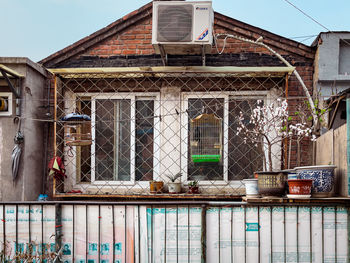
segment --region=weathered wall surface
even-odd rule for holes
[[[342,44],[342,40],[349,42],[350,37],[350,33],[346,32],[337,32],[335,33],[321,33],[318,42],[318,49],[316,57],[317,64],[315,64],[318,68],[314,71],[318,73],[315,75],[316,85],[317,91],[320,92],[322,97],[328,97],[342,91],[343,90],[349,88],[350,82],[350,72],[348,73],[342,72],[344,67],[350,69],[349,59],[350,53],[350,47],[348,47],[348,44],[344,43],[344,47],[347,47],[340,53],[340,48]]]
[[[8,244],[4,254],[11,258],[15,253],[16,249],[24,253],[28,251],[27,244],[31,241],[33,246],[32,255],[38,258],[43,250],[45,256],[60,250],[62,262],[146,262],[226,262],[245,262],[250,263],[263,262],[348,262],[348,208],[343,206],[294,206],[289,204],[285,206],[247,206],[241,203],[230,202],[223,206],[218,205],[203,207],[199,204],[187,205],[153,205],[89,204],[80,203],[55,205],[54,203],[42,204],[0,205],[0,244],[3,251],[3,243]]]
[[[16,115],[15,106],[13,102],[14,107],[12,116],[0,116],[0,183],[1,200],[11,201],[12,200],[35,200],[42,191],[42,184],[43,166],[45,158],[44,139],[44,122],[35,121],[32,119],[42,119],[45,115],[45,110],[42,106],[46,106],[44,98],[47,83],[46,78],[47,72],[43,68],[26,58],[0,58],[0,63],[25,76],[21,82],[21,112],[20,121],[21,119],[20,129],[24,135],[24,143],[22,147],[22,154],[17,178],[14,182],[12,179],[11,160],[12,150],[15,144],[13,139],[17,132],[18,124],[13,122]]]
[[[348,196],[348,190],[347,167],[347,132],[346,123],[340,127],[334,130],[332,129],[327,132],[317,139],[316,146],[316,164],[323,165],[333,164],[337,166],[335,173],[335,182],[334,193],[338,194],[342,196]]]

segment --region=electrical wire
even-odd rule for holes
[[[326,30],[331,33],[335,33],[335,32],[331,30],[327,27],[325,26],[321,23],[309,15],[304,11],[288,0],[283,0],[296,9],[304,15],[313,21],[320,26]],[[343,42],[350,46],[350,43],[347,41],[343,39],[342,40]]]
[[[310,37],[316,37],[317,35],[318,34],[315,35],[310,35],[302,36],[292,37],[287,37],[290,39],[307,38],[308,37],[312,38]]]
[[[296,9],[304,15],[316,23],[320,26],[328,31],[332,32],[331,31],[331,30],[325,26],[309,15],[298,7],[292,3],[288,0],[283,0],[286,2],[290,5]]]

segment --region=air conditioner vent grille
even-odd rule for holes
[[[188,42],[192,41],[192,27],[193,7],[192,5],[172,6],[168,6],[166,5],[162,6],[161,4],[158,8],[158,22],[157,41],[162,42]]]

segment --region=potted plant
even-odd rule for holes
[[[331,164],[327,165],[299,166],[301,165],[301,142],[305,136],[305,134],[297,132],[300,129],[305,130],[305,133],[308,135],[312,136],[311,140],[315,142],[316,136],[311,133],[317,133],[324,121],[323,118],[325,113],[326,113],[330,110],[328,108],[322,109],[319,108],[319,101],[315,100],[314,104],[315,104],[314,114],[317,118],[316,117],[317,122],[313,126],[308,128],[306,123],[312,119],[312,117],[305,114],[305,111],[298,111],[294,114],[300,119],[300,123],[292,124],[288,127],[293,131],[293,137],[292,139],[296,141],[297,145],[297,166],[299,167],[294,168],[298,180],[306,181],[312,181],[312,189],[311,187],[313,197],[329,197],[333,188],[334,184],[334,170],[336,166]],[[309,110],[311,110],[309,102],[306,102],[307,106]],[[300,182],[296,182],[299,184]]]
[[[150,184],[150,193],[154,194],[157,193],[161,193],[163,188],[164,183],[161,181],[155,181],[153,180],[149,182]]]
[[[173,194],[180,193],[181,193],[181,178],[182,174],[180,172],[174,175],[165,175],[166,177],[170,179],[170,181],[168,183],[168,187],[169,193]],[[180,182],[174,182],[179,178],[180,178]]]
[[[279,152],[282,143],[284,139],[289,138],[296,134],[300,136],[306,137],[311,135],[311,129],[305,125],[296,125],[292,126],[288,124],[292,119],[288,111],[288,104],[286,100],[277,99],[276,101],[268,105],[263,105],[261,100],[257,100],[257,106],[252,111],[251,115],[247,118],[241,111],[238,121],[237,135],[241,134],[245,143],[249,141],[258,147],[262,147],[264,154],[264,171],[258,171],[258,184],[259,194],[264,195],[280,196],[284,194],[287,178],[287,173],[280,170],[281,166],[278,160],[280,160]],[[273,160],[273,151],[277,151],[277,162]]]
[[[188,188],[189,186],[188,193],[191,194],[199,194],[199,192],[198,181],[194,180],[196,181],[192,181],[188,183]]]

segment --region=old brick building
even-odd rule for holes
[[[253,176],[253,171],[263,169],[264,150],[252,145],[246,145],[236,134],[236,119],[240,111],[249,114],[251,107],[255,105],[257,100],[272,101],[278,97],[288,98],[290,109],[295,110],[307,100],[301,86],[292,73],[293,69],[287,67],[275,56],[263,47],[235,39],[227,39],[225,46],[222,39],[218,39],[213,45],[210,53],[204,56],[192,54],[180,55],[167,55],[166,60],[156,53],[152,45],[152,2],[100,30],[53,54],[39,62],[45,67],[51,69],[56,75],[56,85],[52,85],[55,101],[57,121],[68,113],[78,111],[92,117],[92,146],[67,146],[64,141],[64,124],[57,122],[55,146],[51,150],[65,159],[68,178],[61,182],[56,182],[55,194],[69,196],[77,194],[90,194],[123,196],[144,193],[149,180],[168,181],[164,175],[182,173],[181,181],[185,184],[192,180],[199,180],[203,195],[240,195],[242,186],[239,180]],[[314,52],[313,48],[215,12],[214,17],[214,34],[230,34],[253,40],[263,37],[263,42],[278,52],[296,68],[312,94]],[[191,147],[189,121],[201,113],[214,114],[222,119],[221,161],[217,164],[209,166],[192,165],[189,152]],[[296,146],[292,144],[292,150],[285,141],[275,153],[276,164],[281,168],[294,167],[296,163]],[[304,140],[302,148],[302,165],[312,163],[312,153],[310,143]]]

